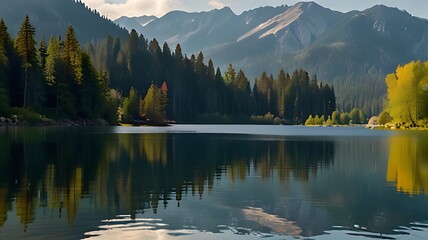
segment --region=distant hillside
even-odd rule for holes
[[[10,35],[15,37],[26,15],[29,15],[31,22],[36,28],[38,38],[49,39],[51,35],[65,35],[65,31],[69,25],[73,26],[80,42],[85,42],[102,39],[109,35],[124,38],[128,35],[127,31],[111,21],[101,16],[95,11],[90,9],[79,1],[69,0],[2,0],[0,3],[0,18],[3,18],[9,29]]]
[[[361,11],[342,13],[325,8],[313,2],[301,2],[293,6],[269,7],[259,8],[236,15],[228,8],[197,13],[171,12],[160,18],[152,21],[138,31],[150,39],[156,37],[159,42],[167,41],[172,46],[180,42],[184,52],[197,54],[200,50],[204,52],[206,58],[212,58],[224,71],[230,62],[236,69],[242,68],[252,80],[263,71],[275,74],[282,68],[289,72],[296,68],[302,68],[317,75],[320,80],[334,85],[337,90],[339,109],[348,110],[355,106],[363,108],[366,113],[374,114],[379,112],[383,104],[383,97],[386,91],[384,80],[386,74],[392,72],[398,65],[414,60],[428,60],[428,20],[415,17],[404,11],[380,5]]]
[[[141,33],[143,31],[143,27],[152,21],[158,18],[154,16],[149,16],[131,17],[123,16],[113,21],[115,22],[115,23],[129,30],[135,29],[138,33]]]

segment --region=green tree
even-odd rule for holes
[[[82,81],[82,61],[81,57],[82,57],[80,46],[80,45],[76,37],[74,32],[74,28],[72,26],[68,26],[66,34],[66,37],[63,44],[62,52],[62,56],[66,64],[70,66],[73,73],[73,77],[76,82],[79,83]]]
[[[312,115],[309,115],[308,119],[305,121],[305,124],[306,126],[315,125],[315,121]]]
[[[122,107],[123,114],[122,119],[123,122],[130,122],[138,118],[139,114],[138,100],[138,96],[136,91],[132,86],[129,92],[129,96],[124,98],[123,100]]]
[[[351,119],[349,113],[344,113],[344,112],[340,114],[340,124],[343,125],[348,125],[350,123]]]
[[[250,84],[245,74],[242,70],[240,70],[237,75],[236,78],[234,85],[233,83],[234,87],[235,87],[247,93],[250,93],[251,91]]]
[[[8,115],[10,110],[9,101],[7,94],[5,89],[0,85],[0,117],[3,116],[3,117]]]
[[[81,97],[79,100],[79,109],[80,115],[84,117],[95,118],[99,118],[102,113],[104,109],[105,98],[106,94],[105,89],[103,85],[103,80],[104,82],[107,74],[102,74],[98,75],[92,63],[88,54],[82,52],[82,64],[81,68],[82,70]]]
[[[5,70],[7,63],[7,58],[5,52],[4,47],[5,46],[0,43],[0,116],[6,116],[8,115],[10,106],[9,105],[9,101],[7,92],[4,86],[6,85],[7,81]]]
[[[19,56],[20,56],[23,64],[22,67],[25,73],[24,88],[23,107],[25,108],[27,105],[27,91],[29,76],[29,71],[37,66],[37,57],[36,42],[34,38],[35,34],[35,29],[30,22],[29,16],[27,15],[24,20],[18,33],[18,35],[15,41],[15,47]]]
[[[119,124],[120,117],[118,113],[119,113],[120,106],[122,102],[122,97],[118,91],[114,89],[110,89],[107,93],[105,106],[106,110],[103,117],[111,124],[115,125]]]
[[[283,69],[281,69],[278,75],[277,81],[278,83],[276,88],[277,90],[277,102],[278,100],[277,106],[278,110],[277,108],[278,115],[282,118],[284,118],[285,114],[285,105],[286,93],[285,91],[287,83],[288,78],[287,80],[285,73]]]
[[[384,125],[392,121],[393,120],[389,113],[390,112],[384,111],[380,113],[378,117],[378,124],[383,125]]]
[[[165,82],[160,89],[153,84],[152,84],[148,90],[146,95],[142,101],[141,106],[142,112],[144,117],[149,121],[156,123],[164,123],[166,114],[167,104],[167,86]]]
[[[177,44],[176,46],[174,55],[177,62],[181,62],[183,61],[183,57],[182,50],[180,44]]]
[[[41,40],[39,44],[39,50],[38,48],[39,53],[39,57],[41,69],[44,71],[45,70],[47,54],[47,49],[46,42],[43,40]]]
[[[200,77],[205,75],[206,71],[204,63],[204,56],[202,52],[199,52],[198,56],[197,57],[194,65],[195,71]]]
[[[23,104],[23,96],[21,80],[22,64],[21,57],[18,56],[14,43],[9,35],[7,27],[3,19],[0,19],[0,44],[3,48],[5,59],[3,67],[3,88],[6,90],[8,97],[11,106],[17,107],[21,107]]]
[[[232,84],[235,80],[236,74],[235,70],[232,65],[233,64],[229,64],[229,66],[224,76],[224,83],[225,81],[226,85],[228,85]]]
[[[352,122],[352,124],[360,124],[364,123],[364,116],[363,112],[359,109],[357,108],[353,108],[350,113],[350,117]]]
[[[57,116],[58,115],[59,107],[59,95],[60,97],[59,87],[60,83],[56,80],[60,74],[61,64],[61,49],[59,40],[51,36],[47,50],[47,54],[44,72],[48,87],[48,106],[55,106]]]
[[[47,55],[46,60],[45,69],[44,69],[47,82],[50,86],[56,83],[57,73],[58,69],[58,65],[61,60],[61,55],[60,57],[61,51],[60,43],[56,38],[52,37],[51,36],[50,41],[47,50]]]
[[[331,122],[334,125],[340,125],[341,123],[341,118],[340,120],[341,112],[339,111],[335,111],[332,113]]]
[[[8,63],[8,60],[5,51],[4,46],[1,42],[1,39],[0,41],[0,116],[5,116],[8,114],[9,110],[9,103],[8,94],[5,87],[7,84],[6,68]]]

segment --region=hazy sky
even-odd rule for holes
[[[291,5],[301,1],[287,0],[81,0],[89,6],[96,9],[102,14],[113,20],[123,15],[130,16],[154,15],[159,17],[172,10],[197,11],[207,11],[216,8],[221,8],[228,5],[237,15],[244,11],[266,5],[274,6],[285,5]],[[400,9],[404,9],[413,15],[420,17],[428,18],[428,0],[314,0],[319,4],[328,8],[344,12],[352,10],[363,10],[377,4],[382,4]]]

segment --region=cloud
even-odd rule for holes
[[[93,9],[95,9],[103,15],[105,15],[109,18],[114,20],[122,16],[135,16],[150,15],[161,16],[174,9],[182,8],[183,4],[178,0],[82,0],[84,3]]]
[[[226,5],[221,2],[217,0],[210,0],[208,4],[213,7],[219,9],[226,7],[224,6]]]

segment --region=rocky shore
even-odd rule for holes
[[[103,119],[86,119],[80,118],[75,120],[65,119],[59,120],[55,120],[44,118],[40,121],[35,122],[31,122],[24,120],[19,120],[17,115],[12,115],[10,118],[0,117],[0,127],[9,126],[110,126],[111,124],[105,120]]]

